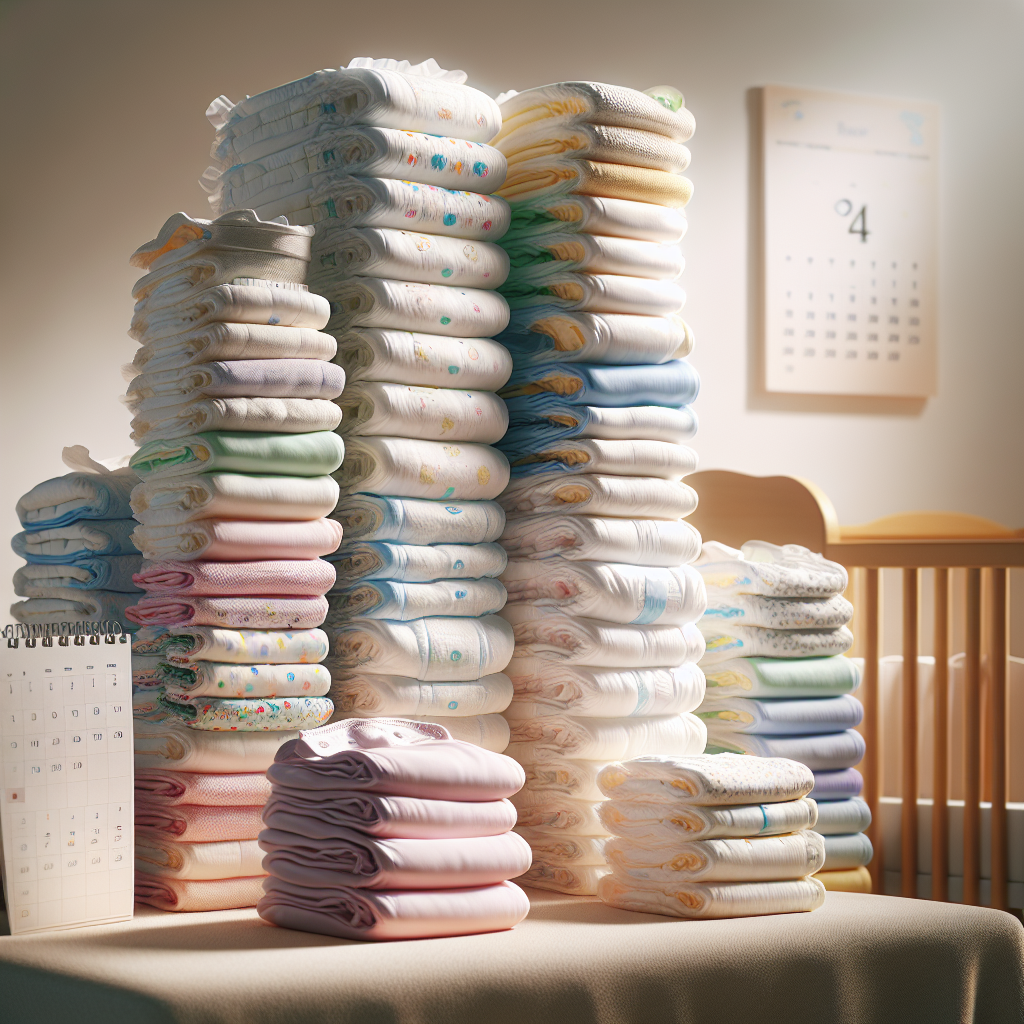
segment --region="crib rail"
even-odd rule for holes
[[[883,742],[880,667],[883,647],[881,572],[886,569],[902,570],[901,798],[900,847],[901,895],[916,898],[918,890],[919,707],[918,675],[920,647],[922,570],[929,570],[934,594],[932,725],[931,899],[949,900],[950,657],[953,573],[963,574],[965,657],[963,717],[952,726],[963,730],[963,903],[980,903],[982,798],[987,795],[991,804],[991,906],[1008,909],[1007,726],[1007,666],[1009,658],[1009,613],[1008,568],[1024,566],[1024,534],[976,517],[937,513],[895,515],[860,528],[840,528],[832,503],[815,485],[792,477],[754,477],[722,471],[704,471],[689,478],[701,501],[691,520],[704,537],[737,546],[750,539],[802,544],[850,570],[858,640],[865,667],[860,696],[864,705],[863,730],[867,751],[861,770],[865,779],[864,797],[874,817],[869,833],[876,852],[869,868],[875,893],[885,891],[881,815]],[[986,656],[985,713],[983,722],[983,652]]]

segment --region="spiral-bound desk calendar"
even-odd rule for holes
[[[12,934],[128,920],[133,911],[133,750],[130,643],[117,625],[110,625],[111,632],[87,636],[13,637],[19,627],[8,627],[0,644],[0,740],[3,746],[0,816],[5,900]]]
[[[934,104],[767,86],[763,91],[765,387],[769,392],[914,397],[935,395],[937,373],[935,280],[937,257],[937,170],[939,146],[939,110]]]

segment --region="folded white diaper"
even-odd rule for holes
[[[514,686],[515,693],[509,714],[521,715],[520,706],[529,707],[537,715],[563,713],[578,717],[605,717],[612,718],[674,714],[695,711],[706,694],[702,669],[691,663],[669,668],[608,670],[569,665],[536,657],[516,656],[504,670]]]
[[[389,228],[331,228],[327,226],[318,235],[308,282],[316,290],[353,275],[378,277],[457,287],[496,289],[505,282],[509,271],[509,257],[497,244]]]
[[[701,539],[695,528],[683,520],[604,518],[587,515],[549,513],[542,515],[523,516],[510,520],[500,538],[501,544],[512,558],[542,560],[557,556],[575,561],[585,560],[629,563],[633,565],[674,567],[688,564],[699,554]]]
[[[407,544],[458,543],[479,543],[497,540],[505,523],[504,511],[495,501],[446,502],[409,498],[397,498],[361,493],[356,493],[342,498],[332,517],[344,528],[344,536],[351,541],[389,541]]]
[[[467,338],[492,336],[503,330],[509,321],[508,303],[497,292],[364,277],[354,277],[331,285],[325,292],[331,303],[332,315],[328,326],[332,332],[350,327],[374,327],[442,334]]]
[[[343,413],[340,431],[345,436],[387,435],[492,444],[507,432],[508,415],[505,403],[493,393],[367,381],[351,384],[337,402]]]
[[[702,578],[692,567],[663,568],[595,561],[574,561],[555,556],[544,560],[512,559],[500,576],[508,592],[509,603],[530,602],[540,609],[546,607],[561,613],[584,616],[614,623],[685,625],[700,618],[707,601]]]
[[[512,358],[504,346],[490,339],[476,338],[463,339],[430,334],[372,328],[351,328],[337,333],[338,351],[335,361],[345,369],[348,382],[373,381],[439,387],[458,386],[476,390],[495,391],[505,383],[512,371]]]
[[[495,498],[503,491],[509,480],[508,462],[503,454],[490,446],[465,442],[447,444],[438,441],[388,437],[354,437],[347,440],[345,461],[335,475],[344,493],[365,492],[404,497],[463,500]]]

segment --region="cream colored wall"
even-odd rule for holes
[[[14,502],[27,487],[61,471],[60,447],[80,442],[102,457],[128,451],[128,413],[117,403],[124,386],[118,368],[134,351],[124,332],[131,315],[129,253],[177,209],[202,215],[206,198],[195,182],[205,166],[212,131],[202,112],[219,92],[236,99],[359,55],[435,58],[444,66],[467,69],[472,83],[493,93],[577,77],[641,87],[678,83],[698,120],[691,173],[696,185],[686,249],[687,314],[699,338],[693,360],[703,377],[698,440],[703,466],[807,476],[826,489],[845,523],[916,508],[953,508],[1024,526],[1024,417],[1020,298],[1022,274],[1024,62],[1019,59],[1024,9],[1018,2],[707,0],[688,2],[474,4],[463,0],[438,4],[244,0],[152,2],[8,2],[0,7],[0,192],[3,232],[0,254],[4,468],[0,493],[0,536],[15,533]],[[758,393],[746,370],[752,329],[748,202],[748,89],[770,81],[927,99],[943,104],[940,395],[926,404],[772,399]],[[18,562],[8,551],[0,561],[0,587]]]

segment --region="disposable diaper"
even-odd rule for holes
[[[501,137],[500,150],[507,158],[510,169],[524,162],[546,158],[570,156],[604,162],[656,169],[676,174],[686,170],[690,162],[690,154],[687,148],[664,135],[631,127],[618,127],[596,124],[563,125],[551,118],[522,126]]]
[[[14,535],[10,544],[16,554],[34,564],[63,564],[99,556],[113,556],[135,554],[138,550],[130,537],[137,523],[132,518],[97,520],[80,520],[69,525],[40,530],[24,531]]]
[[[333,511],[338,499],[338,485],[330,476],[310,477],[216,473],[168,478],[156,476],[137,486],[132,493],[132,507],[137,519],[145,526],[166,526],[202,519],[272,520],[277,521],[318,519]]]
[[[398,179],[325,175],[318,176],[305,199],[309,208],[289,212],[289,221],[316,224],[318,232],[334,227],[373,227],[415,230],[469,240],[498,241],[507,230],[511,217],[510,205],[503,199],[478,193],[454,190]]]
[[[498,540],[505,523],[505,515],[500,505],[493,501],[478,501],[453,503],[411,498],[396,498],[357,493],[342,498],[331,517],[343,525],[345,536],[351,541],[388,541],[409,544],[451,543],[456,542],[471,544]]]
[[[493,393],[367,381],[351,385],[337,402],[342,411],[341,434],[362,436],[385,435],[485,443],[494,443],[504,435],[507,427],[508,415],[504,402]]]
[[[707,666],[706,672],[709,695],[766,698],[814,698],[835,696],[857,691],[861,680],[860,669],[854,660],[840,656],[792,659],[749,657],[733,658]]]
[[[863,717],[863,707],[857,699],[848,694],[807,700],[765,700],[743,697],[710,697],[695,713],[719,735],[725,732],[733,732],[760,735],[802,735],[832,733],[859,726]]]
[[[344,544],[330,559],[335,564],[339,586],[346,586],[358,580],[380,579],[422,583],[434,580],[498,577],[506,568],[507,556],[503,548],[495,543],[414,545],[385,542],[350,541]]]
[[[662,568],[596,561],[574,561],[557,557],[542,560],[512,559],[501,574],[510,603],[529,601],[539,608],[548,607],[561,613],[584,616],[614,623],[648,624],[653,623],[680,625],[695,622],[705,609],[706,597],[702,579],[692,567]]]
[[[146,408],[144,403],[131,422],[133,439],[140,445],[156,439],[169,440],[212,431],[244,431],[260,433],[293,433],[302,434],[335,429],[341,421],[341,411],[334,402],[324,399],[247,397],[209,398],[200,397],[183,403]]]
[[[788,835],[704,839],[683,843],[676,839],[638,839],[619,837],[608,841],[605,847],[608,862],[621,878],[632,878],[643,882],[672,883],[676,881],[725,881],[746,882],[804,878],[820,870],[825,863],[825,840],[818,834],[808,829]]]
[[[493,614],[505,607],[506,591],[501,583],[493,579],[458,579],[416,583],[387,580],[366,580],[331,594],[327,623],[331,626],[359,616],[406,621],[429,616],[447,615],[476,616]]]
[[[478,618],[434,617],[404,622],[368,619],[356,619],[332,632],[332,653],[327,662],[334,678],[342,678],[350,671],[400,675],[434,681],[458,681],[473,680],[504,669],[512,657],[514,642],[512,628],[497,615]]]
[[[138,526],[132,536],[147,559],[161,560],[166,559],[189,560],[204,559],[234,561],[260,559],[312,559],[334,551],[342,539],[342,526],[330,518],[303,522],[277,522],[222,520],[199,520],[178,525],[152,527]]]
[[[507,381],[512,369],[512,360],[506,348],[493,340],[477,338],[467,339],[446,337],[438,335],[368,328],[354,328],[338,333],[338,353],[334,360],[344,368],[350,383],[375,381],[449,388],[455,386],[484,391],[495,391]]]
[[[510,556],[519,559],[546,559],[556,556],[574,561],[585,560],[629,563],[633,565],[675,567],[690,563],[699,554],[700,536],[690,524],[682,520],[631,519],[550,513],[537,516],[525,516],[509,521],[499,541]]]
[[[59,596],[41,592],[48,589],[100,590],[127,593],[138,593],[140,588],[133,583],[132,576],[141,567],[142,557],[138,554],[128,555],[98,556],[85,558],[66,564],[30,564],[17,568],[13,578],[14,591],[20,597],[40,597]]]
[[[816,803],[807,798],[760,804],[727,806],[701,806],[679,801],[640,799],[630,796],[603,801],[598,808],[599,817],[606,828],[615,835],[631,839],[639,845],[651,842],[670,842],[681,848],[689,840],[695,840],[780,835],[817,827]]]
[[[148,411],[153,415],[160,415],[160,409],[183,405],[200,397],[220,397],[316,399],[333,399],[342,393],[345,383],[345,371],[334,363],[315,359],[259,359],[195,364],[184,368],[144,373],[135,377],[129,384],[125,402],[133,412]]]
[[[717,622],[728,628],[735,624],[777,629],[834,628],[848,624],[853,618],[853,606],[839,595],[817,600],[805,600],[797,598],[778,598],[744,594],[724,595],[713,589],[705,617],[710,622]]]
[[[679,174],[620,163],[601,162],[565,155],[538,158],[513,164],[509,169],[503,186],[497,194],[512,202],[580,195],[644,202],[664,207],[684,208],[692,196],[693,186],[690,180]]]
[[[684,261],[677,246],[658,243],[580,233],[554,233],[531,239],[524,239],[514,242],[504,241],[503,248],[508,254],[512,279],[519,281],[544,282],[565,271],[584,271],[590,274],[621,274],[657,280],[675,280],[683,271]]]
[[[690,364],[682,359],[661,364],[656,371],[647,366],[609,366],[578,363],[554,363],[542,366],[516,367],[500,394],[508,401],[510,417],[520,411],[544,410],[554,395],[563,404],[609,407],[660,405],[675,408],[690,404],[696,399],[699,389],[699,377]]]
[[[852,647],[854,638],[850,630],[843,626],[832,629],[812,629],[786,630],[704,621],[699,625],[708,644],[704,663],[708,665],[742,656],[789,658],[804,657],[818,657],[843,654]]]
[[[538,657],[574,665],[644,668],[655,667],[672,667],[699,660],[704,649],[703,638],[693,623],[682,626],[660,625],[617,625],[594,619],[569,615],[527,602],[506,605],[500,616],[513,626],[518,657]]]
[[[693,335],[688,325],[677,315],[662,316],[568,311],[548,305],[539,307],[528,306],[514,310],[510,316],[509,327],[498,337],[502,344],[507,346],[518,367],[547,363],[650,364],[685,358],[693,349]]]
[[[222,96],[212,102],[206,116],[218,131],[210,153],[227,165],[246,159],[253,159],[297,141],[309,125],[375,125],[486,142],[498,132],[502,117],[495,102],[483,93],[462,84],[466,77],[461,73],[443,71],[431,60],[411,68],[407,62],[358,58],[348,68],[324,70],[248,98],[236,104]]]
[[[696,129],[693,116],[680,102],[676,109],[671,109],[645,93],[625,87],[585,81],[558,83],[507,94],[500,105],[503,121],[501,130],[494,138],[495,144],[522,126],[539,121],[566,125],[589,124],[620,125],[656,132],[677,141],[687,141]]]
[[[522,705],[514,704],[504,713],[511,729],[509,755],[517,759],[538,760],[565,757],[593,760],[627,760],[637,756],[666,754],[687,755],[703,752],[707,733],[701,721],[688,713],[658,716],[615,718],[582,718],[564,715],[515,717]]]
[[[545,410],[516,411],[514,424],[498,445],[513,460],[519,460],[538,450],[580,438],[604,440],[642,440],[678,443],[692,438],[697,433],[697,416],[688,405],[677,409],[660,406],[637,406],[618,409],[561,404],[553,396]]]
[[[716,542],[707,542],[697,563],[710,591],[719,591],[722,595],[753,594],[771,597],[826,598],[844,591],[849,580],[844,567],[798,545],[777,546],[761,541],[750,541],[738,550]]]
[[[680,210],[643,202],[588,196],[565,196],[516,203],[505,239],[509,242],[536,238],[553,233],[586,233],[597,236],[607,236],[670,244],[679,243],[688,228],[685,216]]]
[[[275,474],[309,477],[331,474],[340,466],[344,456],[344,443],[337,433],[329,430],[304,434],[241,432],[211,432],[170,440],[156,440],[143,445],[130,460],[130,466],[142,479],[181,477],[197,473],[226,472]]]
[[[558,471],[545,474],[518,478],[515,483],[500,495],[499,500],[509,517],[550,513],[584,513],[597,516],[634,517],[638,516],[674,521],[690,514],[697,506],[697,493],[685,483],[657,478],[627,477],[596,474],[567,475]]]
[[[335,680],[330,695],[337,712],[365,715],[405,717],[410,716],[459,717],[499,713],[507,707],[512,697],[512,684],[506,674],[492,673],[477,680],[458,682],[427,682],[403,676],[355,673],[342,680]]]
[[[705,691],[703,675],[699,667],[691,663],[672,668],[606,670],[564,664],[535,657],[514,657],[505,670],[516,692],[507,714],[520,717],[527,710],[534,715],[565,714],[577,717],[615,718],[675,714],[694,711],[701,703]]]
[[[415,498],[467,500],[496,498],[509,483],[508,461],[501,452],[486,445],[462,442],[449,444],[438,441],[388,437],[351,437],[346,446],[346,459],[335,475],[344,493],[367,491],[372,493]]]
[[[514,478],[533,476],[555,472],[567,476],[584,473],[613,475],[624,477],[655,477],[677,482],[697,469],[697,453],[692,449],[675,443],[655,440],[620,440],[570,439],[518,458],[511,462],[510,471]]]
[[[337,350],[337,342],[330,335],[307,328],[276,326],[262,324],[212,323],[191,331],[157,340],[138,349],[128,370],[133,378],[138,373],[180,369],[199,363],[246,359],[314,359],[333,360]]]
[[[319,330],[326,325],[330,317],[330,306],[326,299],[310,292],[302,285],[244,278],[204,290],[180,303],[133,316],[128,334],[142,345],[150,345],[173,336],[215,323],[267,324]]]
[[[621,274],[591,274],[558,269],[538,280],[528,279],[515,274],[499,289],[512,309],[540,307],[544,309],[630,314],[665,316],[678,313],[685,303],[686,296],[681,287],[669,280],[651,280],[645,277],[626,276]]]
[[[317,290],[353,275],[381,277],[457,287],[496,289],[508,278],[509,260],[504,250],[495,244],[388,228],[328,228],[318,234],[313,264],[308,281]]]
[[[492,291],[468,289],[373,278],[356,277],[330,285],[326,292],[331,303],[332,315],[328,328],[333,332],[352,326],[388,328],[473,338],[498,334],[508,323],[508,304],[502,296]]]
[[[249,209],[228,214],[213,220],[193,218],[183,213],[173,214],[162,226],[155,239],[140,246],[128,261],[132,266],[154,272],[172,264],[213,253],[242,252],[286,257],[307,262],[310,258],[310,240],[313,233],[310,228],[277,221],[263,221]]]

